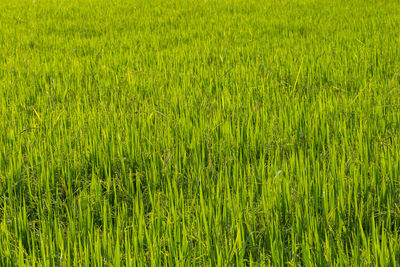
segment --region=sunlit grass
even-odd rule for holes
[[[239,0],[211,1],[77,0],[67,1],[0,1],[0,266],[162,266],[290,265],[297,266],[367,265],[396,266],[400,260],[400,152],[400,3],[396,1],[329,1],[315,0],[271,1]]]

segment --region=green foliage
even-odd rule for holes
[[[400,109],[400,3],[396,1],[293,0],[289,1],[225,0],[196,1],[192,0],[68,0],[12,0],[0,2],[0,266],[192,266],[263,265],[318,266],[396,266],[400,261]]]

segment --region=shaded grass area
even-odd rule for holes
[[[400,102],[400,4],[396,1],[242,1],[238,0],[216,1],[97,1],[28,1],[0,2],[0,266],[44,266],[229,265],[356,265],[396,265],[400,256],[399,238],[400,160],[399,156]]]

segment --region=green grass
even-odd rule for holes
[[[400,259],[400,1],[293,0],[289,1],[225,0],[201,1],[187,0],[62,0],[0,0],[0,266],[225,266],[229,265],[358,266],[397,266]]]

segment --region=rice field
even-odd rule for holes
[[[399,266],[400,260],[400,2],[396,0],[201,0],[2,0],[0,4],[0,266]]]

